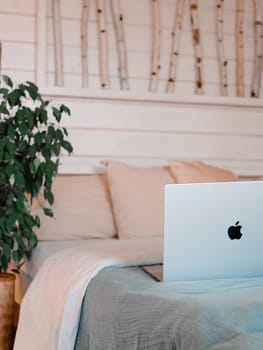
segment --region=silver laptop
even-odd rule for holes
[[[164,246],[163,281],[171,281],[194,280],[218,278],[237,278],[259,276],[263,276],[263,181],[249,181],[245,182],[199,183],[191,184],[173,184],[165,186],[164,223]]]

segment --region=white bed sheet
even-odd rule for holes
[[[69,248],[80,247],[78,246],[96,247],[107,244],[110,242],[117,241],[117,239],[114,238],[110,239],[98,239],[76,240],[65,240],[39,241],[37,247],[33,250],[31,258],[23,267],[23,272],[32,280],[45,262],[52,255],[62,251]]]

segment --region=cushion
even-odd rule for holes
[[[174,160],[170,160],[169,165],[170,171],[174,178],[176,183],[187,183],[210,182],[221,182],[236,181],[238,178],[230,171],[217,167],[209,165],[199,161],[187,162]]]
[[[107,174],[112,200],[117,227],[117,231],[119,239],[126,238],[153,236],[161,236],[163,233],[163,207],[164,185],[170,183],[175,183],[167,167],[160,167],[146,168],[129,166],[121,162],[109,160],[102,162],[107,168]]]
[[[38,214],[41,220],[41,228],[36,230],[37,235],[40,240],[58,240],[77,239],[100,238],[111,238],[115,236],[116,232],[110,199],[110,195],[105,175],[65,175],[61,176],[57,176],[54,180],[52,189],[54,194],[54,205],[53,203],[54,218],[46,217],[39,209]]]

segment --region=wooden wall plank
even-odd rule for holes
[[[24,1],[18,0],[0,0],[0,6],[1,12],[3,12],[12,14],[27,15],[34,15],[35,13],[35,0],[28,0]]]
[[[73,143],[76,155],[92,155],[137,156],[151,157],[155,156],[160,157],[185,157],[221,159],[243,159],[258,160],[262,159],[263,137],[225,135],[222,139],[222,135],[183,133],[169,133],[133,131],[134,132],[122,131],[114,131],[69,129],[70,141]]]
[[[65,118],[63,122],[65,126],[73,128],[86,129],[123,130],[148,130],[164,132],[187,132],[208,134],[209,133],[217,134],[244,135],[261,135],[263,138],[263,130],[262,113],[260,109],[254,110],[250,108],[237,110],[233,108],[209,108],[178,106],[155,106],[121,103],[103,103],[93,102],[89,103],[72,101],[67,104],[70,107],[73,117]],[[59,99],[58,102],[63,102]]]
[[[1,40],[5,41],[6,40],[13,41],[17,43],[22,42],[28,42],[32,43],[35,42],[35,16],[22,16],[15,14],[4,14],[0,12],[0,24]],[[13,29],[14,30],[10,30],[10,22]]]
[[[157,166],[163,166],[167,165],[167,158],[150,158],[116,157],[95,157],[85,156],[81,157],[71,156],[70,158],[66,157],[61,157],[61,164],[59,169],[60,173],[81,173],[87,174],[92,173],[105,172],[105,167],[99,163],[103,159],[112,159],[124,162],[127,164],[134,166],[148,167]],[[240,176],[262,176],[263,172],[263,167],[262,162],[253,162],[229,160],[218,160],[216,161],[208,159],[202,159],[207,163],[215,166],[219,166],[232,171],[236,174]],[[184,160],[194,160],[194,158],[182,158],[178,157],[175,159]]]

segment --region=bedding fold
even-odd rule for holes
[[[158,237],[153,237],[150,239],[114,240],[105,242],[101,241],[96,245],[89,246],[88,240],[72,247],[63,249],[49,257],[36,275],[29,288],[22,302],[21,307],[19,321],[13,350],[73,350],[78,327],[81,305],[85,291],[89,283],[96,274],[106,266],[131,266],[145,264],[160,263],[162,260],[162,239]]]

